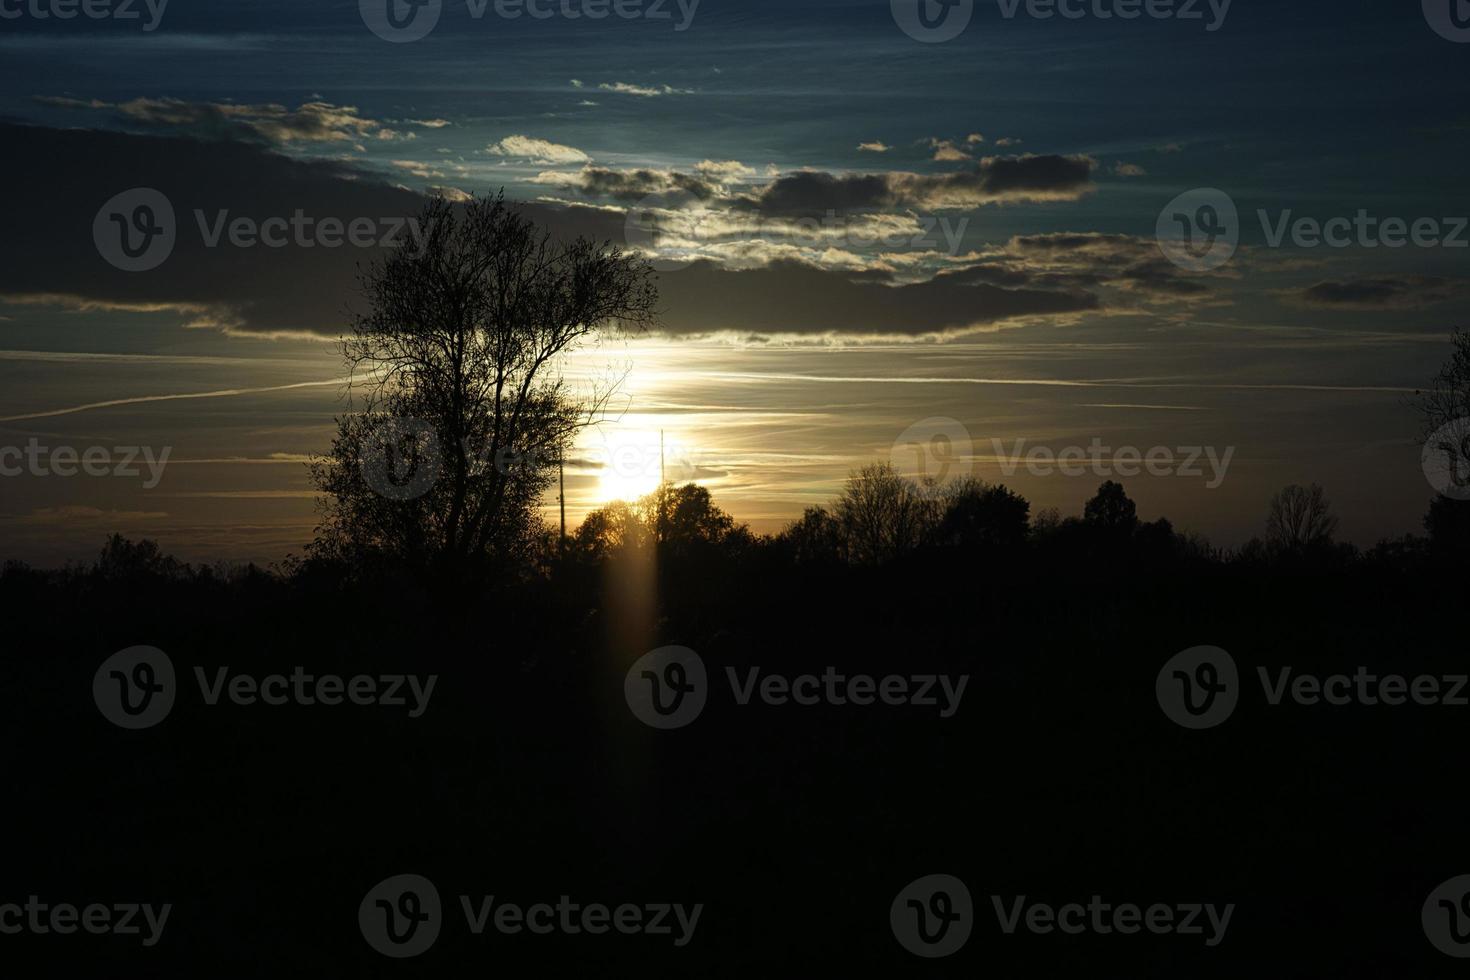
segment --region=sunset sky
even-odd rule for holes
[[[704,482],[726,510],[766,532],[833,496],[852,467],[893,457],[906,432],[962,431],[969,442],[950,468],[1011,486],[1040,508],[1076,514],[1104,477],[1002,471],[1016,446],[1233,449],[1223,480],[1179,475],[1122,478],[1140,511],[1232,546],[1260,531],[1270,493],[1289,482],[1323,483],[1350,540],[1363,544],[1416,530],[1432,491],[1421,469],[1412,396],[1448,355],[1448,331],[1468,321],[1465,151],[1470,148],[1470,46],[1439,36],[1418,2],[1235,0],[1219,24],[1203,2],[1204,20],[1005,17],[1001,4],[977,1],[969,26],[950,40],[926,44],[903,31],[888,0],[668,0],[668,18],[506,18],[447,0],[426,37],[396,44],[374,34],[356,0],[169,1],[152,31],[139,21],[36,18],[32,0],[0,0],[0,75],[6,246],[0,268],[0,447],[141,447],[168,458],[156,487],[140,457],[140,476],[0,476],[0,556],[47,564],[92,558],[108,532],[150,537],[188,561],[276,561],[310,540],[315,508],[303,461],[329,446],[343,391],[336,337],[355,302],[353,270],[374,248],[205,244],[219,216],[385,218],[415,214],[424,194],[506,194],[549,228],[642,247],[660,261],[661,327],[644,338],[611,338],[564,366],[573,380],[627,373],[612,420],[587,434],[568,482],[569,516],[651,486],[664,431],[671,478]],[[1169,262],[1154,237],[1166,204],[1199,187],[1221,190],[1237,207],[1240,248],[1225,265],[1198,271]],[[159,190],[177,215],[174,251],[156,269],[128,272],[107,263],[93,234],[103,204],[137,187]],[[1311,247],[1270,239],[1283,220],[1357,218],[1431,220],[1449,245]],[[606,458],[645,460],[641,472],[609,472]]]

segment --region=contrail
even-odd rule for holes
[[[1311,384],[1258,384],[1236,383],[1160,382],[1121,380],[1012,379],[959,377],[839,376],[743,372],[693,371],[687,375],[715,379],[762,381],[802,381],[850,384],[943,384],[1099,388],[1174,389],[1203,390],[1262,390],[1379,393],[1415,393],[1418,389],[1403,387]]]
[[[180,400],[226,397],[343,384],[351,379],[345,378],[323,381],[305,382],[265,387],[226,389],[204,392],[143,396],[103,401],[31,413],[0,417],[0,422],[11,422],[58,416],[105,408],[134,404]]]

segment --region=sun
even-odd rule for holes
[[[651,430],[617,429],[604,433],[604,443],[600,448],[601,471],[598,480],[598,496],[605,502],[620,500],[631,502],[656,490],[660,484],[661,464],[660,432]]]

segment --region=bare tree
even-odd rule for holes
[[[834,508],[836,517],[842,527],[850,559],[861,564],[878,564],[919,547],[932,528],[936,517],[935,497],[901,475],[889,463],[875,463],[852,472]]]
[[[1423,434],[1426,439],[1447,425],[1470,418],[1470,331],[1456,330],[1452,335],[1453,351],[1427,390],[1419,392],[1419,408],[1423,425]]]
[[[1470,498],[1470,331],[1456,331],[1452,336],[1453,351],[1427,390],[1419,392],[1419,408],[1423,426],[1424,460],[1427,476],[1441,493],[1434,503],[1440,514],[1431,513],[1430,518],[1442,528],[1447,526],[1445,519],[1451,510],[1463,509],[1463,502]],[[1463,518],[1448,524],[1463,525]]]
[[[606,243],[558,242],[504,203],[503,195],[456,205],[438,199],[427,205],[419,221],[426,232],[422,247],[394,251],[360,275],[369,311],[356,316],[343,348],[351,379],[349,392],[363,395],[365,411],[341,419],[331,454],[312,466],[313,481],[327,496],[315,550],[347,559],[375,552],[456,572],[486,557],[502,556],[538,529],[536,506],[577,430],[596,419],[610,392],[591,392],[579,402],[559,373],[563,357],[590,342],[605,328],[638,331],[652,322],[657,295],[647,263]],[[400,455],[411,463],[405,477]]]
[[[1330,507],[1322,487],[1314,483],[1308,487],[1290,485],[1276,494],[1271,501],[1267,524],[1267,544],[1277,551],[1298,552],[1330,542],[1338,524],[1337,518],[1331,514]]]

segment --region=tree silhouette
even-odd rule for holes
[[[1100,486],[1098,492],[1084,507],[1084,520],[1088,525],[1107,531],[1126,532],[1131,533],[1138,525],[1136,505],[1127,495],[1122,485],[1108,480]]]
[[[578,403],[558,372],[562,357],[591,341],[602,328],[641,329],[651,322],[657,294],[646,262],[606,243],[558,242],[505,204],[503,196],[456,205],[435,199],[419,218],[426,235],[421,248],[395,250],[360,275],[369,311],[356,316],[343,348],[355,391],[363,392],[366,411],[340,419],[331,454],[311,467],[314,484],[327,495],[313,554],[352,561],[376,554],[457,574],[478,563],[511,554],[541,532],[537,506],[576,430],[596,418],[609,392],[593,392]],[[412,461],[409,487],[385,486],[384,472],[399,477],[401,457]]]
[[[1276,552],[1298,554],[1330,544],[1338,523],[1331,510],[1322,487],[1314,483],[1307,487],[1293,484],[1278,492],[1271,500],[1266,529],[1267,545]]]
[[[933,525],[932,497],[926,497],[917,485],[901,475],[889,463],[875,463],[852,472],[835,506],[835,514],[843,530],[850,560],[860,564],[879,564],[917,548]]]
[[[1470,420],[1470,331],[1457,330],[1452,333],[1452,353],[1427,389],[1419,393],[1419,409],[1423,425],[1425,439],[1444,427],[1456,422]]]
[[[1432,501],[1424,522],[1436,551],[1462,554],[1470,550],[1470,500],[1463,499],[1470,494],[1470,332],[1458,330],[1452,334],[1452,353],[1427,390],[1420,392],[1419,408],[1422,420],[1426,459],[1442,467],[1439,476],[1448,482],[1441,490],[1454,488],[1452,497],[1441,492]]]
[[[946,507],[935,536],[942,543],[963,548],[980,547],[1013,547],[1024,543],[1029,533],[1029,502],[1003,486],[987,484],[978,479],[969,478],[956,481],[946,489]]]

